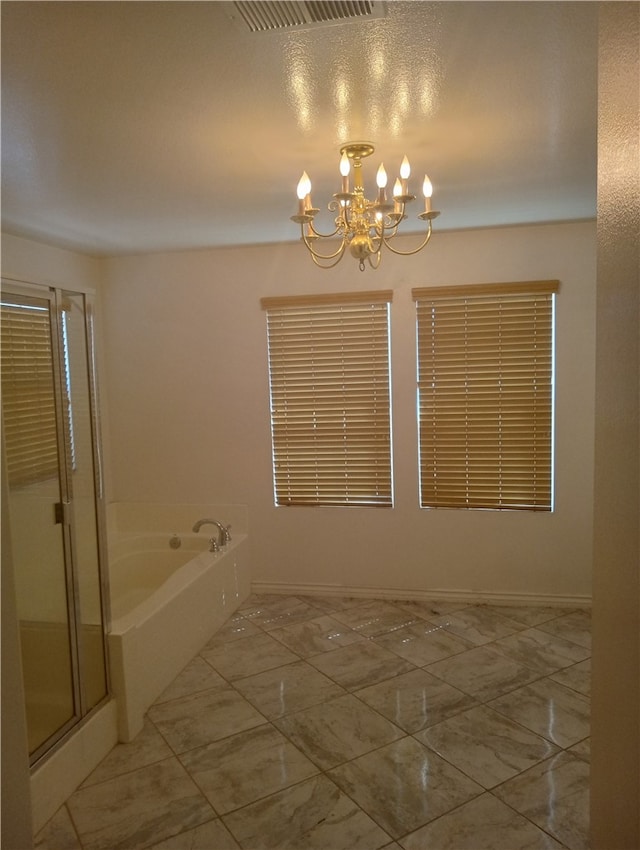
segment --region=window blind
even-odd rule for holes
[[[417,310],[418,400],[421,506],[549,511],[552,507],[553,328],[554,294],[559,286],[557,280],[514,283],[413,289]]]
[[[17,486],[53,478],[58,475],[57,432],[52,360],[51,333],[48,302],[43,299],[21,299],[3,301],[1,308],[1,354],[3,421],[9,485]]]
[[[261,299],[267,318],[274,486],[276,505],[335,506],[392,506],[389,334],[389,308],[392,291],[362,293]]]

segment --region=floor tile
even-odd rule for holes
[[[591,659],[588,659],[551,675],[550,678],[582,694],[587,697],[590,697],[591,691]]]
[[[493,792],[507,804],[549,833],[571,850],[588,850],[589,778],[589,767],[586,762],[567,753],[562,752],[496,788]]]
[[[310,658],[309,663],[349,690],[355,690],[384,680],[405,672],[415,669],[414,665],[371,641],[364,641],[328,653]]]
[[[235,690],[228,686],[223,689],[216,689],[151,707],[148,715],[175,753],[181,753],[223,738],[233,734],[265,723],[266,719]]]
[[[349,850],[377,850],[388,844],[390,837],[325,775],[306,781],[223,817],[225,823],[241,845],[248,850]]]
[[[211,820],[214,814],[210,805],[175,757],[78,791],[68,800],[68,808],[81,840],[84,850],[113,850],[118,847],[127,848],[141,848]]]
[[[224,680],[201,656],[196,656],[178,675],[174,680],[155,701],[156,704],[225,685]]]
[[[245,677],[292,662],[299,661],[298,656],[285,647],[282,643],[262,631],[259,635],[244,638],[212,647],[206,648],[201,652],[202,657],[217,671],[229,681]]]
[[[517,661],[539,672],[543,675],[548,675],[558,670],[584,660],[590,655],[589,651],[580,645],[556,636],[537,628],[530,628],[496,641],[495,646],[499,648],[507,655]]]
[[[563,607],[543,606],[497,605],[486,605],[485,607],[507,617],[513,621],[529,627],[534,627],[553,619],[573,613],[576,609]]]
[[[474,698],[462,692],[424,670],[417,669],[366,688],[356,691],[355,695],[408,733],[414,733],[426,727],[440,722],[448,717],[477,705]]]
[[[562,850],[562,845],[522,816],[491,795],[487,793],[442,816],[401,840],[401,846],[407,850],[487,850],[552,850]]]
[[[480,646],[430,665],[426,669],[455,687],[473,696],[482,703],[509,691],[514,690],[535,679],[541,675],[528,667],[508,657],[492,646]]]
[[[468,607],[456,612],[433,618],[432,622],[443,627],[453,634],[475,645],[479,646],[490,642],[513,633],[521,629],[522,625],[503,614],[498,613],[496,609],[480,605]]]
[[[280,596],[278,597],[259,598],[255,601],[253,597],[248,600],[249,604],[242,607],[241,612],[243,617],[267,631],[318,616],[323,613],[308,603],[300,600],[296,597]]]
[[[219,819],[216,819],[190,830],[181,833],[152,846],[149,850],[240,850],[240,846]]]
[[[145,717],[143,729],[130,743],[118,743],[81,785],[84,787],[101,782],[168,758],[174,754],[155,726]]]
[[[376,643],[404,658],[417,666],[424,666],[441,659],[469,649],[471,644],[453,635],[441,626],[428,622],[423,621],[380,635],[376,638]]]
[[[270,634],[299,656],[304,658],[364,640],[364,638],[352,629],[329,615],[324,615],[316,618],[273,630]]]
[[[567,749],[567,751],[589,763],[590,761],[590,747],[591,739],[588,737],[579,742]]]
[[[436,600],[398,600],[394,603],[417,617],[428,620],[438,616],[451,613],[468,607],[467,603],[461,602],[452,602]]]
[[[348,694],[288,716],[276,722],[276,726],[322,769],[326,770],[404,736],[404,732],[352,695]]]
[[[300,602],[299,598],[295,596],[282,594],[252,593],[238,608],[236,614],[240,616],[252,616],[266,610],[270,607],[286,606],[292,604],[294,605]]]
[[[269,723],[256,728],[191,751],[181,756],[181,762],[210,802],[218,814],[224,814],[310,777],[319,772],[314,764]]]
[[[301,601],[306,603],[317,609],[321,612],[332,614],[334,612],[347,609],[356,606],[362,602],[362,598],[352,597],[311,595],[307,596],[303,595],[296,597]]]
[[[588,736],[590,732],[590,708],[588,700],[581,695],[550,679],[542,679],[490,702],[490,707],[563,748],[569,747]]]
[[[344,693],[344,689],[303,660],[294,664],[290,664],[236,681],[235,688],[264,715],[271,720],[333,698]]]
[[[236,615],[229,620],[215,633],[207,644],[205,649],[212,648],[221,644],[247,637],[252,637],[263,633],[259,627],[240,615]]]
[[[36,850],[286,850],[587,850],[588,834],[590,614],[582,609],[421,600],[395,600],[340,596],[253,594],[184,668],[148,711],[143,731],[131,743],[117,745],[36,837]]]
[[[588,649],[591,649],[591,616],[589,611],[583,610],[578,610],[569,614],[544,623],[541,628],[558,637],[560,637],[578,644]]]
[[[526,730],[521,726],[483,705],[460,714],[416,734],[416,738],[484,787],[490,789],[558,752],[558,748],[545,739]]]
[[[82,850],[80,841],[71,820],[67,807],[63,805],[34,838],[34,850]]]
[[[364,636],[371,637],[401,628],[415,622],[417,618],[406,610],[388,602],[382,601],[369,601],[358,606],[334,613],[335,618]]]
[[[400,740],[329,771],[329,776],[366,812],[373,818],[394,838],[398,838],[480,794],[484,789],[410,736]]]

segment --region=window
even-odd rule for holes
[[[413,289],[413,296],[417,304],[418,366],[418,401],[421,507],[439,507],[549,511],[552,505],[553,315],[557,280],[520,283]]]
[[[2,385],[4,428],[9,484],[15,487],[56,477],[58,473],[57,427],[54,390],[49,302],[44,299],[11,296],[2,302],[1,312],[2,322]]]
[[[392,291],[335,295],[267,298],[261,302],[267,316],[274,485],[276,506],[392,506],[389,334],[389,313]]]

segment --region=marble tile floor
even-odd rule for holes
[[[127,848],[163,850],[399,850],[586,850],[588,846],[590,647],[590,613],[574,609],[263,595],[253,595],[189,664],[149,710],[143,730],[131,744],[118,744],[36,837],[36,850],[123,850]]]

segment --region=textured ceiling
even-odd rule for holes
[[[597,2],[387,2],[384,18],[309,29],[252,33],[231,19],[232,4],[219,2],[6,2],[2,4],[2,212],[3,230],[97,255],[296,240],[299,233],[288,217],[296,212],[296,185],[304,168],[312,179],[314,204],[323,208],[339,187],[338,148],[349,140],[372,140],[377,151],[362,167],[369,196],[375,191],[375,171],[382,160],[393,182],[405,152],[412,165],[411,189],[418,195],[425,171],[433,181],[438,230],[595,217],[596,186]]]

